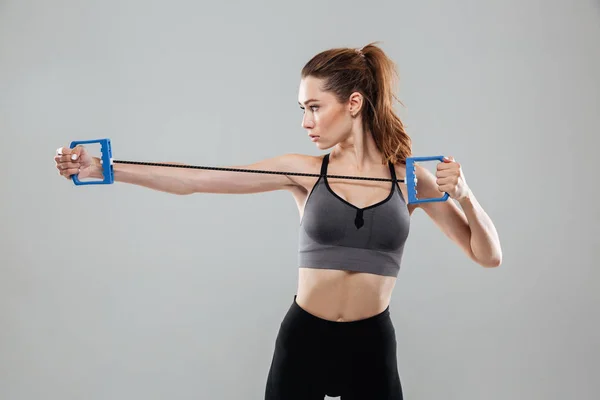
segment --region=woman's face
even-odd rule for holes
[[[343,141],[349,137],[352,129],[353,120],[350,111],[350,103],[346,104],[341,104],[332,93],[321,91],[322,80],[310,76],[301,80],[299,91],[299,102],[300,106],[304,111],[302,122],[302,127],[307,130],[310,139],[316,144],[319,149],[328,149]]]

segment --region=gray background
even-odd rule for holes
[[[399,94],[407,108],[398,108],[414,141],[415,155],[451,155],[461,162],[469,185],[496,224],[502,240],[504,263],[499,269],[484,269],[472,262],[438,230],[423,212],[416,213],[391,308],[398,335],[399,366],[406,399],[597,399],[600,388],[599,288],[597,147],[600,121],[600,4],[595,1],[436,1],[390,2],[306,1],[300,2],[94,1],[0,1],[1,234],[0,249],[0,399],[261,399],[278,326],[295,293],[298,214],[291,194],[280,192],[236,196],[207,194],[180,197],[127,185],[76,187],[58,175],[53,160],[55,149],[74,140],[110,137],[116,159],[188,162],[203,165],[240,165],[287,152],[320,154],[303,132],[297,100],[300,68],[317,52],[337,46],[359,47],[376,40],[398,64],[402,79]]]

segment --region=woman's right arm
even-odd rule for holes
[[[181,195],[200,193],[246,194],[280,190],[284,189],[288,190],[300,185],[294,177],[281,174],[272,174],[181,168],[173,167],[113,163],[114,181],[137,185],[160,191]],[[62,154],[55,157],[57,167],[63,176],[70,179],[71,175],[78,173],[81,180],[87,177],[98,179],[103,179],[102,167],[98,158],[90,157],[84,147],[80,146],[72,149],[62,148]],[[247,165],[228,168],[293,172],[306,172],[307,156],[296,154],[285,154]],[[175,165],[181,165],[181,163],[167,163]],[[72,157],[76,154],[75,161]]]

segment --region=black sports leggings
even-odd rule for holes
[[[298,305],[294,295],[294,300],[283,320],[275,344],[275,349],[266,385],[265,400],[322,400],[327,395],[333,397],[341,396],[341,400],[402,400],[402,390],[397,365],[395,329],[390,317],[389,307],[381,313],[363,320],[347,322],[335,322],[322,319],[307,312]]]

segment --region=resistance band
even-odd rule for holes
[[[99,143],[101,147],[101,160],[103,171],[103,180],[80,181],[77,175],[72,175],[72,180],[75,185],[106,184],[114,184],[113,164],[117,163],[182,168],[253,173],[275,174],[299,176],[321,177],[324,175],[316,174],[276,171],[243,169],[219,167],[185,165],[119,160],[113,160],[112,155],[111,141],[107,138],[99,139],[71,142],[70,148],[85,144]],[[431,161],[436,160],[443,161],[443,156],[426,156],[424,157],[408,157],[406,160],[406,175],[408,198],[408,204],[432,202],[446,201],[449,196],[447,192],[441,197],[437,198],[417,199],[417,179],[415,173],[415,163],[425,161]],[[378,178],[350,176],[327,175],[328,178],[348,179],[361,180],[405,182],[404,179]]]

